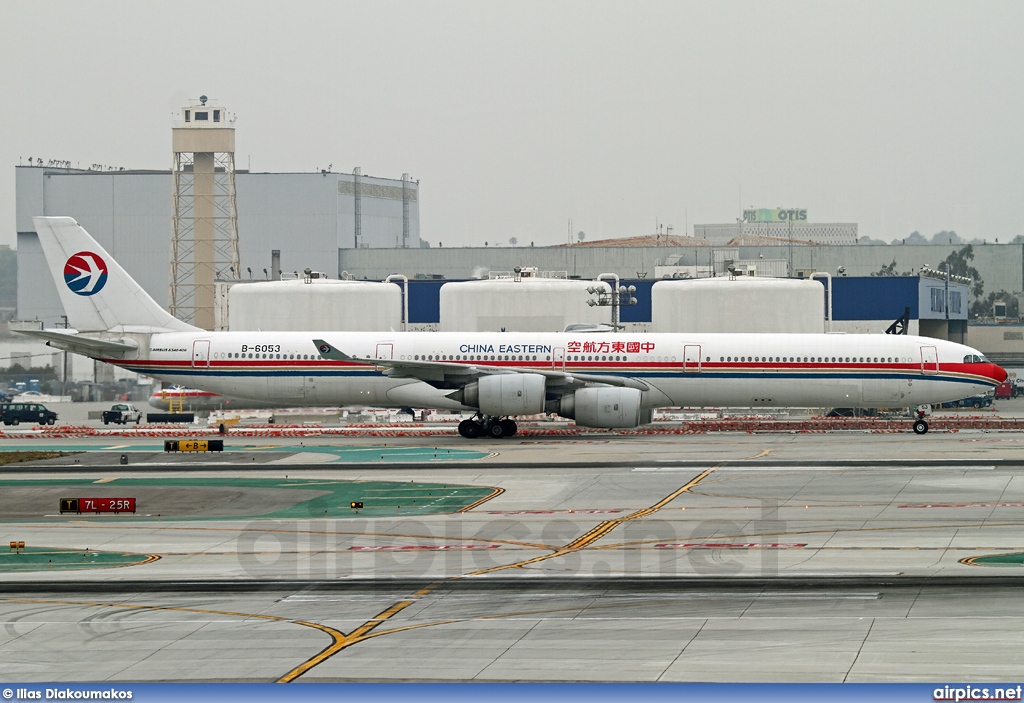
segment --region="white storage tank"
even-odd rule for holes
[[[375,331],[402,330],[402,290],[398,284],[308,277],[298,279],[234,284],[228,292],[228,311],[229,329],[233,331],[261,330],[266,331]]]
[[[718,277],[705,279],[660,281],[652,286],[652,332],[821,333],[825,332],[825,286],[818,280],[777,279],[738,277]]]
[[[588,299],[597,302],[599,295],[587,291],[598,288],[610,294],[611,286],[601,281],[540,277],[528,268],[520,275],[500,276],[485,280],[447,283],[440,288],[440,331],[480,331],[561,332],[568,324],[610,324],[612,320],[611,306],[588,305]]]

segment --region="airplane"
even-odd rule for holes
[[[270,401],[231,397],[196,389],[173,386],[168,388],[152,391],[147,403],[152,407],[166,411],[178,406],[190,410],[256,409],[268,409],[282,407],[280,403]]]
[[[1008,374],[971,347],[939,339],[903,335],[680,333],[618,334],[585,333],[295,332],[254,331],[208,332],[180,321],[161,308],[75,220],[69,217],[35,217],[35,228],[72,329],[20,331],[57,347],[172,383],[230,396],[285,404],[429,408],[476,412],[458,425],[461,436],[500,438],[516,434],[516,416],[555,413],[587,428],[633,428],[651,421],[653,408],[675,406],[773,407],[910,407],[953,400],[992,389]],[[927,433],[928,424],[920,414],[912,425],[917,434]]]

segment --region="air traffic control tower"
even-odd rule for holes
[[[218,105],[209,104],[205,95],[181,110],[172,127],[173,171],[173,209],[168,301],[170,314],[203,329],[214,329],[215,283],[216,278],[237,278],[240,272],[234,162],[235,141],[234,116]]]

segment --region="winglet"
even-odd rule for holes
[[[324,340],[320,339],[314,339],[313,342],[322,358],[332,360],[352,361],[356,359],[336,349]]]

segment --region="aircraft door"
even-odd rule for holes
[[[565,371],[565,348],[558,347],[553,349],[552,360],[552,369],[556,371]]]
[[[937,375],[939,368],[937,349],[935,346],[920,346],[921,358],[921,370],[923,375]]]
[[[701,349],[700,345],[684,345],[683,368],[684,373],[699,373],[701,369]]]
[[[376,359],[393,359],[393,343],[378,343],[376,346]]]
[[[209,368],[210,344],[210,340],[197,340],[193,343],[192,366],[195,368]]]

